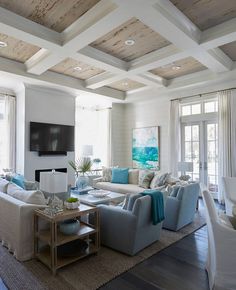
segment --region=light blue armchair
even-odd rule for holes
[[[200,190],[200,187],[198,183],[193,183],[184,186],[180,186],[177,192],[176,191],[176,196],[171,196],[167,197],[166,205],[165,210],[165,219],[163,223],[163,227],[170,230],[177,231],[181,228],[190,223],[194,220],[194,217],[196,209],[197,202]]]
[[[117,206],[99,205],[100,210],[101,232],[101,243],[104,245],[129,255],[135,255],[136,253],[159,239],[162,226],[162,222],[155,225],[152,224],[151,213],[151,196],[142,196],[139,194],[135,194],[130,196],[128,204],[125,210]]]

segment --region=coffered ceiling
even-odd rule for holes
[[[27,80],[46,82],[65,87],[80,90],[123,100],[127,100],[139,92],[144,94],[151,89],[160,92],[170,92],[174,90],[219,80],[223,77],[236,78],[236,0],[127,0],[32,0],[12,1],[0,0],[0,71],[16,75]]]

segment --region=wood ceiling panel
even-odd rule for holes
[[[101,0],[22,0],[24,1],[16,0],[0,0],[0,6],[26,18],[52,29],[58,32],[61,32],[94,6],[96,4]]]
[[[135,59],[148,53],[166,46],[171,43],[168,41],[156,32],[155,32],[136,18],[133,18],[128,21],[122,25],[118,27],[109,33],[92,43],[91,42],[91,46],[109,54],[123,60],[128,61]],[[128,46],[124,44],[127,39],[131,39],[135,41],[135,44],[132,46]]]
[[[70,58],[68,58],[63,61],[50,69],[52,71],[70,76],[84,80],[101,73],[105,71],[104,70],[90,66],[86,64],[75,60]],[[82,70],[77,70],[73,69],[76,67],[80,67],[81,69]]]
[[[4,34],[0,34],[0,41],[7,43],[7,47],[1,47],[0,50],[0,56],[3,57],[21,62],[25,62],[26,61],[37,52],[41,49],[38,47],[19,40],[12,37],[10,37]]]
[[[181,11],[196,25],[202,30],[204,30],[219,24],[236,17],[236,0],[169,0]]]
[[[127,91],[136,89],[140,88],[144,86],[144,84],[128,79],[124,79],[120,81],[118,81],[113,83],[108,86],[109,87],[122,91],[126,92]]]
[[[207,69],[206,67],[192,57],[188,57],[188,58],[183,59],[172,63],[163,67],[160,67],[156,69],[149,71],[154,74],[162,77],[168,79],[174,79],[172,78],[183,76],[192,73],[200,71]],[[177,69],[173,69],[173,67],[178,67],[179,65],[180,69],[176,70]]]
[[[224,45],[220,47],[223,51],[225,53],[234,61],[236,61],[236,41],[234,42],[232,42]]]

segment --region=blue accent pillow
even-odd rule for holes
[[[25,182],[24,176],[19,174],[17,174],[14,176],[13,177],[11,181],[20,187],[24,189],[25,189],[24,180]]]
[[[124,184],[128,184],[128,176],[129,168],[112,168],[112,178],[111,182],[114,183]]]

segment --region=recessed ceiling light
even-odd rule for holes
[[[136,42],[132,39],[128,39],[125,41],[125,45],[130,46],[134,45],[135,43]]]
[[[180,70],[181,68],[181,66],[173,66],[172,69],[175,70]]]
[[[80,71],[82,70],[82,68],[78,66],[73,68],[75,69],[73,70]]]
[[[0,41],[0,48],[7,47],[7,43],[2,41]]]
[[[124,86],[128,86],[129,85],[128,82],[122,82],[123,87]]]

